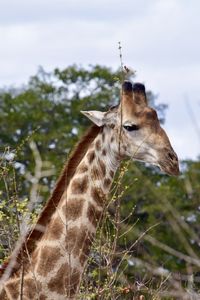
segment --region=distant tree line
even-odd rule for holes
[[[190,276],[193,275],[192,289],[197,292],[200,287],[200,275],[199,271],[200,259],[200,161],[181,161],[182,174],[177,178],[168,176],[163,174],[157,169],[135,162],[125,162],[117,176],[113,189],[116,193],[110,196],[110,205],[102,226],[99,230],[98,238],[93,247],[93,257],[86,272],[86,278],[87,284],[95,295],[95,289],[101,290],[97,284],[98,278],[104,283],[109,281],[111,273],[114,277],[114,283],[117,291],[128,295],[121,299],[132,299],[130,295],[134,294],[133,282],[142,282],[149,292],[157,289],[160,284],[164,290],[169,288],[174,289],[173,280],[178,281],[183,289],[187,290]],[[56,69],[49,73],[40,68],[35,76],[31,77],[27,85],[18,88],[0,89],[0,96],[0,244],[0,258],[2,262],[13,248],[16,240],[20,234],[20,223],[28,212],[28,205],[32,196],[36,199],[32,211],[30,222],[34,222],[38,212],[47,200],[65,161],[76,142],[90,124],[88,120],[81,115],[79,111],[92,109],[105,110],[109,107],[118,103],[120,95],[120,74],[118,70],[114,71],[109,68],[97,65],[85,68],[74,65],[62,70]],[[160,119],[164,124],[167,105],[163,103],[157,103],[157,97],[149,90],[147,94],[150,105],[157,109]],[[105,284],[101,287],[102,295],[109,295],[109,291]],[[109,255],[109,268],[105,268],[107,252],[110,256],[113,250],[112,259]],[[115,240],[116,244],[115,249],[111,248]],[[116,221],[116,209],[118,218]],[[101,239],[101,251],[99,244]]]

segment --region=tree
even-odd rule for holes
[[[108,296],[110,292],[108,282],[116,286],[115,293],[122,293],[122,299],[129,298],[135,294],[133,282],[139,281],[145,284],[149,279],[148,293],[157,288],[159,284],[167,288],[175,289],[175,283],[181,281],[184,285],[188,285],[189,271],[194,275],[194,286],[198,290],[198,272],[199,230],[200,213],[199,204],[199,162],[186,161],[182,163],[184,173],[178,178],[169,177],[160,173],[157,169],[150,167],[146,168],[143,164],[126,162],[119,173],[114,186],[115,193],[111,198],[109,212],[105,217],[104,224],[99,231],[100,238],[94,245],[93,253],[86,277],[88,286],[93,286],[95,293],[102,291],[101,297]],[[120,72],[98,65],[85,68],[74,65],[62,70],[56,69],[48,74],[41,67],[37,74],[30,79],[27,85],[20,89],[1,90],[0,95],[0,133],[1,153],[0,174],[1,178],[0,187],[0,209],[1,241],[4,246],[0,251],[3,259],[14,245],[22,218],[27,214],[27,206],[32,198],[37,198],[33,208],[34,218],[40,208],[47,199],[65,160],[76,142],[89,125],[89,121],[80,114],[80,110],[95,109],[105,110],[110,106],[119,102],[120,92],[120,82],[115,78],[120,78]],[[148,90],[147,94],[151,105],[158,110],[160,118],[164,121],[166,104],[156,104],[156,96]],[[98,286],[96,278],[101,278],[105,285]],[[176,278],[177,273],[184,274],[184,281]],[[105,261],[110,262],[105,270]],[[102,248],[102,237],[105,244]],[[165,281],[165,275],[170,277]]]

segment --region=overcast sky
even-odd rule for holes
[[[29,77],[37,72],[38,66],[43,66],[48,72],[57,67],[63,68],[74,63],[85,66],[98,63],[117,69],[119,65],[118,41],[122,42],[123,62],[137,71],[137,76],[136,80],[145,83],[146,87],[159,95],[158,101],[169,104],[165,127],[174,147],[180,158],[184,159],[189,158],[195,159],[200,153],[200,116],[200,1],[196,0],[78,0],[0,0],[0,87],[12,85],[18,86],[27,82]]]

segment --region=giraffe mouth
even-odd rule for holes
[[[180,173],[179,168],[179,164],[177,156],[175,152],[173,151],[168,151],[164,156],[162,155],[158,161],[158,159],[154,153],[152,153],[148,152],[148,154],[144,152],[136,153],[138,154],[131,158],[134,160],[135,160],[147,163],[151,165],[154,165],[158,167],[165,173],[172,176],[178,176]]]
[[[164,154],[158,162],[158,164],[159,166],[162,171],[169,175],[177,176],[180,174],[179,167],[179,163],[177,155],[172,148],[170,149],[165,149],[165,153]]]
[[[176,176],[178,176],[180,173],[178,161],[177,163],[165,163],[159,162],[158,165],[163,172],[169,175]]]

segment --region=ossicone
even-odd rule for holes
[[[143,108],[148,105],[147,101],[145,85],[141,83],[134,83],[133,88],[134,100],[137,105],[138,105],[142,108]]]
[[[125,80],[122,85],[122,91],[126,93],[133,93],[133,85],[131,81]]]

